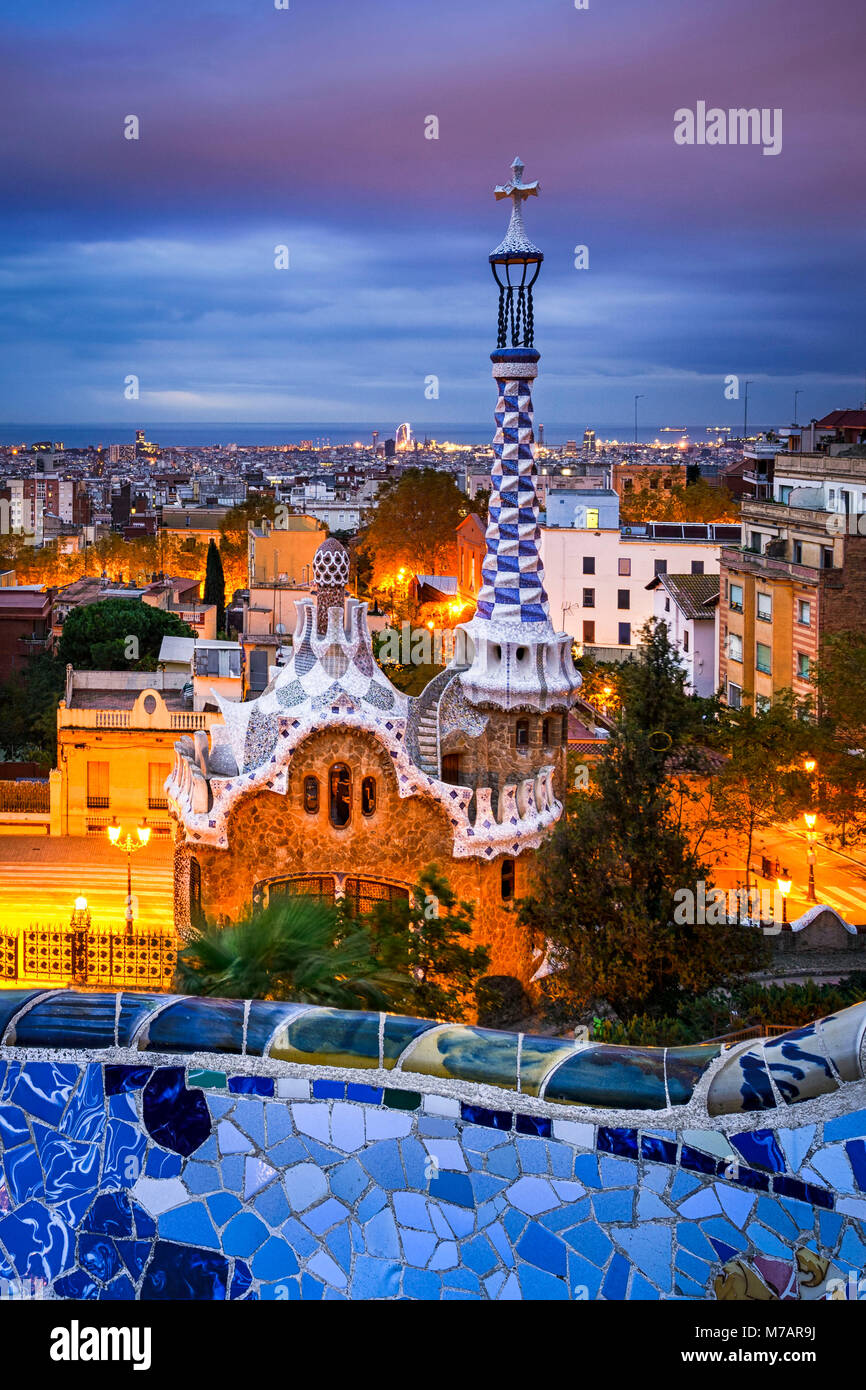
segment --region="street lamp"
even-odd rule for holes
[[[74,929],[89,928],[90,924],[90,914],[88,910],[88,905],[86,897],[82,896],[78,896],[75,900],[71,917],[70,926]]]
[[[815,833],[816,813],[810,812],[804,812],[804,820],[807,828],[808,844],[807,856],[808,864],[808,883],[807,900],[812,903],[817,902],[815,888],[815,875],[814,868],[816,856],[815,842],[816,838]]]
[[[744,425],[743,429],[744,443],[748,440],[748,407],[749,387],[754,383],[750,379],[744,383]]]
[[[136,828],[138,840],[134,840],[129,832],[121,839],[122,826],[115,820],[107,828],[108,837],[111,844],[127,854],[127,894],[125,918],[125,928],[128,935],[133,933],[133,916],[131,878],[131,858],[133,853],[143,848],[149,843],[151,828],[145,824]]]
[[[787,922],[787,908],[786,910],[787,897],[791,890],[792,882],[789,878],[777,878],[777,885],[782,898],[782,920],[783,924]],[[787,874],[787,869],[782,872]]]
[[[816,760],[811,757],[807,757],[804,762],[804,769],[806,773],[811,775],[815,771],[817,764]]]
[[[634,421],[635,443],[637,446],[638,440],[638,409],[637,402],[643,398],[643,394],[636,394],[634,397]]]

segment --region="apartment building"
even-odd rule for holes
[[[866,610],[866,453],[834,456],[824,453],[776,454],[772,475],[772,495],[742,502],[743,544],[722,549],[719,618],[719,678],[729,705],[736,707],[749,702],[765,708],[779,692],[790,688],[800,699],[813,695],[812,672],[826,636],[835,632],[862,627]]]
[[[719,575],[720,545],[740,540],[740,526],[720,523],[648,523],[641,525],[619,526],[619,498],[612,489],[548,495],[547,524],[541,528],[540,548],[552,618],[582,646],[603,660],[626,659],[639,643],[639,630],[655,613],[655,594],[647,587],[658,575]]]

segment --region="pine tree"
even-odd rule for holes
[[[204,591],[204,603],[216,605],[216,629],[218,635],[223,632],[225,625],[225,581],[221,555],[212,537],[207,548],[206,571]]]

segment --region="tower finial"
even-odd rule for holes
[[[492,271],[500,289],[497,349],[506,348],[510,330],[511,347],[532,347],[534,337],[532,288],[539,274],[543,253],[527,236],[523,222],[522,205],[526,199],[539,193],[538,180],[528,183],[523,182],[524,164],[516,156],[512,165],[512,178],[508,183],[495,186],[494,195],[497,201],[510,198],[513,204],[510,222],[504,239],[489,257]]]

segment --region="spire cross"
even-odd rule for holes
[[[494,194],[497,201],[507,198],[513,198],[515,212],[519,212],[520,203],[530,196],[538,196],[539,190],[539,184],[537,180],[530,183],[524,184],[522,180],[524,165],[517,156],[512,165],[513,177],[507,184],[495,186]]]

